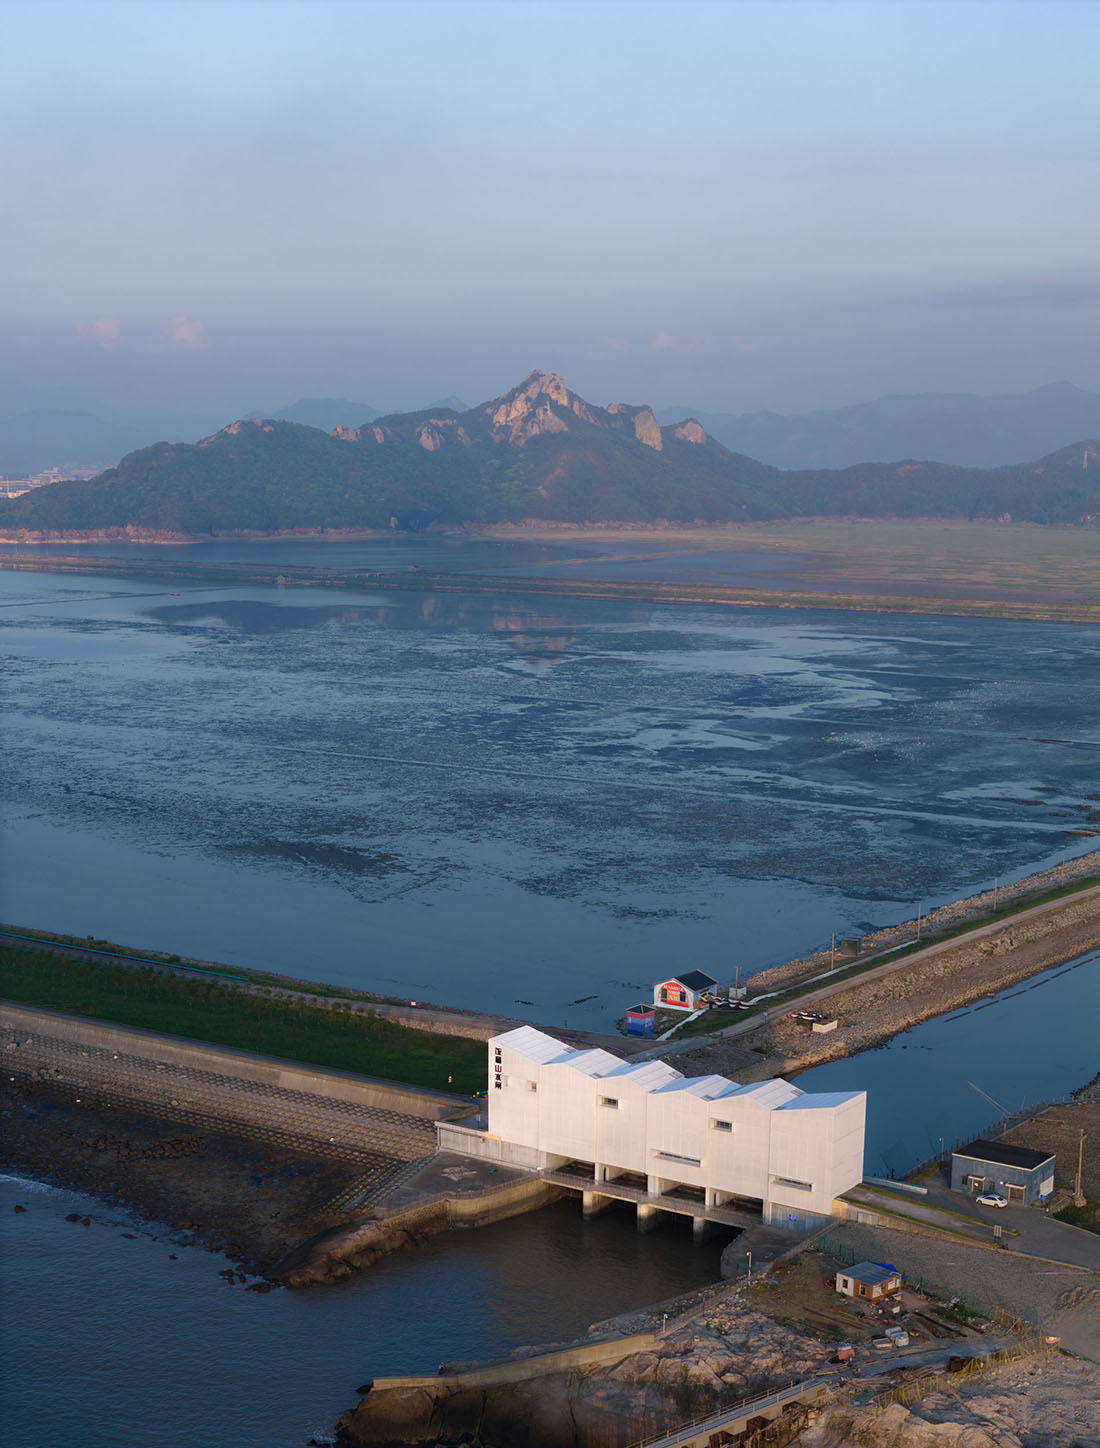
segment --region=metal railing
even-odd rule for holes
[[[638,1440],[628,1448],[673,1448],[703,1433],[718,1429],[729,1421],[753,1416],[767,1408],[797,1399],[822,1384],[819,1379],[796,1379],[766,1395],[744,1400],[727,1408],[690,1421],[669,1433],[652,1438]]]

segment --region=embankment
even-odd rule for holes
[[[435,1122],[468,1109],[462,1098],[264,1057],[46,1011],[4,1004],[0,1009],[0,1036],[5,1066],[0,1083],[4,1162],[14,1169],[119,1202],[265,1271],[300,1243],[347,1220],[349,1209],[363,1210],[396,1175],[435,1152]]]
[[[1015,916],[1002,926],[982,927],[958,941],[947,941],[853,981],[811,993],[759,1025],[729,1038],[709,1038],[696,1049],[686,1048],[676,1052],[676,1067],[689,1074],[717,1071],[742,1080],[758,1080],[777,1075],[792,1076],[807,1068],[880,1046],[907,1028],[990,996],[1036,974],[1100,948],[1100,886]],[[838,1029],[819,1036],[796,1018],[796,1011],[810,1005],[839,1017]]]
[[[971,924],[994,923],[1000,914],[1014,908],[1040,902],[1047,892],[1090,882],[1100,882],[1100,851],[1091,851],[1048,869],[993,889],[977,892],[924,913],[919,921],[915,918],[869,932],[855,942],[853,959],[871,956],[920,938],[932,940],[941,933]],[[770,992],[795,986],[844,962],[845,954],[827,948],[767,969],[753,976],[751,982],[752,993]]]

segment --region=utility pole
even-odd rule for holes
[[[1079,1139],[1079,1151],[1076,1178],[1074,1201],[1074,1206],[1083,1207],[1087,1202],[1082,1190],[1083,1160],[1083,1145],[1086,1134],[1082,1128]]]
[[[835,965],[835,952],[836,932],[833,930],[832,935],[831,949],[830,956],[830,969]]]
[[[993,909],[993,913],[996,913],[998,902],[998,891],[999,877],[995,876],[994,892]]]
[[[917,939],[920,940],[921,936],[921,902],[918,902],[917,907]]]

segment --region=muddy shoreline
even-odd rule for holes
[[[313,1160],[226,1131],[208,1132],[143,1113],[76,1099],[79,1088],[5,1077],[0,1085],[0,1169],[82,1192],[132,1211],[178,1241],[222,1254],[257,1276],[267,1277],[280,1260],[308,1239],[344,1218],[326,1209],[325,1203],[356,1180],[357,1168],[348,1162]]]
[[[831,592],[663,582],[627,582],[468,573],[392,572],[314,568],[283,564],[264,567],[232,562],[209,564],[169,560],[131,560],[101,556],[0,554],[0,570],[89,574],[170,579],[214,586],[256,584],[264,586],[345,588],[475,594],[540,596],[753,608],[772,608],[950,616],[1045,622],[1100,623],[1100,606],[1071,599],[1048,601],[1001,598],[977,599],[955,595],[925,596],[860,592],[843,585]],[[46,542],[50,539],[7,539],[16,542]]]

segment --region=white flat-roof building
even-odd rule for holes
[[[594,1187],[628,1173],[645,1177],[650,1198],[680,1187],[701,1189],[706,1206],[761,1203],[765,1221],[798,1229],[815,1226],[832,1215],[834,1199],[862,1181],[866,1096],[864,1092],[810,1094],[779,1078],[743,1086],[720,1075],[688,1079],[665,1062],[630,1063],[605,1050],[574,1048],[528,1025],[489,1041],[488,1133],[480,1154],[539,1170],[554,1171],[575,1162],[592,1166]]]

